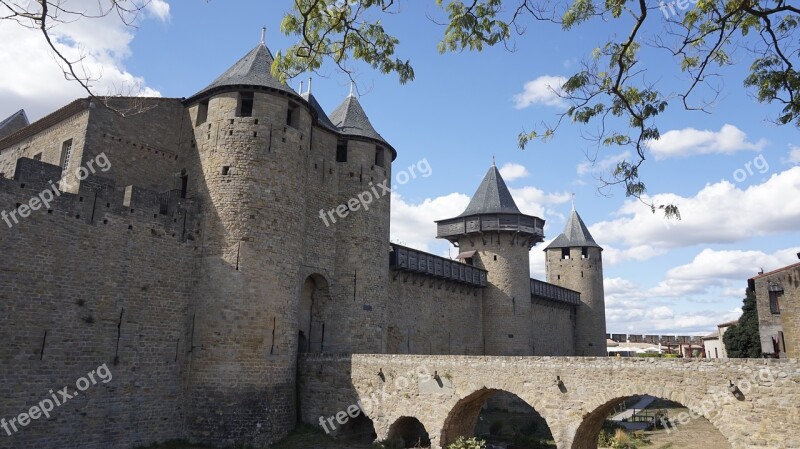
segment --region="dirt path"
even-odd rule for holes
[[[701,416],[684,425],[679,424],[668,431],[664,429],[645,433],[653,444],[647,448],[658,449],[731,449],[731,445],[715,427],[705,418]],[[673,420],[682,413],[689,413],[688,409],[676,403],[657,399],[648,409],[666,409]]]

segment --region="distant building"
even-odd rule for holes
[[[29,121],[24,110],[21,109],[4,120],[0,121],[0,140],[7,136],[29,125]]]
[[[798,312],[798,298],[800,294],[800,262],[766,273],[762,273],[748,280],[748,290],[754,292],[756,298],[762,353],[766,356],[770,356],[778,358],[792,358],[797,357],[800,350],[800,316]]]
[[[728,358],[723,339],[725,332],[732,326],[738,324],[738,320],[728,322],[717,325],[718,330],[702,338],[702,341],[706,358]]]

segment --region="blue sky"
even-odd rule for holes
[[[703,334],[713,331],[715,324],[737,318],[747,280],[761,268],[769,270],[795,262],[800,248],[800,151],[796,128],[771,124],[778,108],[757,103],[741,82],[748,64],[744,51],[733,56],[742,60],[715,80],[722,92],[711,114],[684,111],[675,100],[659,122],[663,138],[654,145],[642,172],[650,193],[660,203],[675,202],[681,207],[682,221],[666,221],[640,203],[626,199],[618,188],[599,193],[597,175],[619,159],[622,149],[600,148],[583,136],[595,130],[566,123],[553,140],[517,149],[517,134],[543,121],[552,122],[564,106],[551,90],[610,36],[627,34],[625,27],[598,21],[565,33],[553,24],[529,23],[525,34],[513,40],[513,53],[501,47],[440,55],[435,47],[444,30],[428,18],[442,15],[433,2],[400,2],[400,12],[384,20],[387,30],[400,38],[399,57],[411,59],[417,80],[401,86],[394,75],[383,75],[363,65],[355,64],[360,99],[376,129],[398,150],[395,173],[426,158],[433,174],[396,187],[393,195],[392,240],[441,254],[448,254],[449,244],[434,239],[434,220],[459,214],[495,157],[521,210],[547,219],[546,242],[531,251],[532,276],[544,278],[544,259],[541,249],[561,231],[575,193],[577,209],[604,251],[608,331],[620,333]],[[267,44],[274,53],[289,46],[292,41],[277,30],[290,1],[184,2],[155,0],[140,19],[136,29],[125,27],[114,18],[70,23],[53,30],[67,53],[87,55],[84,66],[97,78],[98,91],[188,97],[205,86],[259,42],[261,26],[268,27]],[[23,107],[34,120],[84,94],[74,84],[66,83],[37,33],[0,21],[0,116],[5,117]],[[314,94],[329,113],[348,95],[349,78],[327,65],[314,77]],[[679,89],[687,80],[664,50],[647,49],[648,79],[667,91]],[[665,25],[659,16],[647,28],[648,37],[667,37]],[[73,4],[97,4],[87,0],[67,0]]]

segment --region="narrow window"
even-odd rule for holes
[[[347,148],[347,141],[341,141],[337,143],[336,154],[336,162],[347,162],[348,153]]]
[[[718,349],[717,347],[714,348],[715,356],[714,358],[719,358]]]
[[[60,165],[62,169],[62,174],[67,171],[71,155],[71,151],[72,147],[73,139],[68,139],[62,143],[62,148],[61,152]]]
[[[207,118],[209,101],[207,99],[206,101],[199,103],[196,121],[196,126],[200,126],[199,125],[206,122]]]
[[[783,290],[779,291],[769,291],[769,295],[770,309],[772,314],[780,314],[780,299],[783,295]]]
[[[375,150],[375,165],[379,166],[380,167],[384,167],[384,151],[382,147],[376,145]]]
[[[254,92],[239,92],[239,117],[250,117],[252,116],[254,101]]]
[[[588,249],[587,247],[582,247],[582,257],[583,259],[587,259],[589,258]]]
[[[287,109],[286,122],[286,126],[296,127],[296,118],[297,120],[296,113],[296,109],[297,109],[296,105],[290,103]]]
[[[566,260],[570,258],[570,252],[569,248],[562,248],[562,259]]]
[[[181,191],[180,198],[184,199],[187,198],[188,184],[188,173],[187,175],[185,168],[181,173]]]
[[[230,167],[228,166],[223,166],[222,169],[222,175],[225,176],[229,175],[230,173]]]
[[[38,153],[33,156],[33,160],[40,161],[42,160],[42,153]]]

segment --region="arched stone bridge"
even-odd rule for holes
[[[696,414],[704,416],[731,444],[732,449],[800,449],[800,360],[774,360],[534,357],[419,356],[407,355],[317,355],[302,355],[298,364],[298,389],[301,419],[309,424],[320,425],[322,419],[326,429],[335,432],[361,421],[346,414],[356,415],[359,403],[373,423],[378,438],[386,438],[411,417],[418,419],[429,433],[433,449],[442,447],[461,435],[471,435],[482,403],[497,390],[513,393],[531,405],[547,421],[559,449],[594,449],[600,426],[610,411],[626,397],[646,394],[679,402]]]

